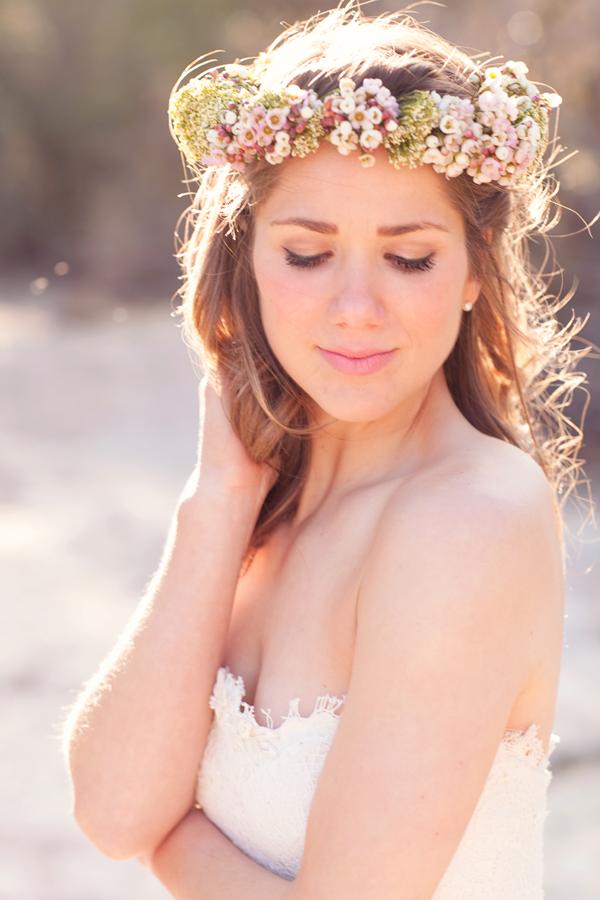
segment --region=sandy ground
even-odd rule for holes
[[[92,315],[68,315],[55,296],[0,301],[0,385],[3,423],[0,462],[0,545],[3,591],[0,665],[3,717],[0,786],[0,900],[155,900],[169,895],[137,861],[114,861],[102,856],[72,821],[70,788],[58,738],[61,713],[110,648],[135,607],[145,583],[157,565],[175,502],[194,462],[197,423],[196,377],[166,300],[162,306],[124,308],[101,303]],[[600,544],[587,543],[571,561],[563,670],[555,728],[562,739],[554,753],[546,836],[546,900],[583,900],[600,896],[600,703],[597,692],[600,681]],[[600,534],[590,529],[586,540],[600,542]]]

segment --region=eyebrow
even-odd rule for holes
[[[434,229],[449,233],[449,229],[445,226],[434,222],[423,221],[396,225],[382,226],[377,227],[377,234],[384,236],[397,236],[406,234],[412,232],[430,229]],[[333,224],[301,217],[288,217],[290,218],[274,220],[270,222],[270,226],[295,225],[323,234],[337,234],[338,230],[337,226]]]

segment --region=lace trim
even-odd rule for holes
[[[316,719],[336,721],[341,717],[337,710],[346,700],[346,693],[340,696],[327,693],[317,696],[312,711],[306,716],[299,712],[299,696],[290,700],[288,706],[288,713],[281,716],[281,725],[275,726],[269,709],[259,708],[267,720],[267,725],[257,722],[255,715],[255,706],[244,701],[245,687],[243,676],[232,673],[227,666],[221,666],[218,671],[214,689],[209,701],[210,706],[224,716],[233,715],[250,724],[256,732],[278,732],[289,722],[295,721],[305,723]]]
[[[337,723],[340,716],[338,709],[344,703],[347,694],[335,695],[327,693],[317,697],[312,711],[306,716],[299,714],[299,696],[289,701],[287,715],[281,715],[282,723],[275,727],[269,709],[260,708],[267,720],[267,725],[257,722],[255,715],[255,707],[244,700],[245,686],[243,676],[234,674],[227,666],[221,666],[218,670],[213,692],[209,700],[210,707],[219,713],[220,718],[229,720],[242,728],[244,734],[271,735],[275,736],[290,722],[306,723],[318,719]],[[536,768],[542,767],[549,759],[560,740],[559,735],[553,732],[550,737],[549,747],[547,752],[540,736],[538,724],[534,722],[525,730],[510,729],[505,731],[499,748],[510,755],[528,761]]]
[[[534,722],[525,730],[512,729],[505,731],[502,741],[502,745],[505,750],[513,755],[520,757],[526,757],[537,767],[542,766],[551,756],[554,750],[560,741],[560,736],[552,731],[550,737],[548,751],[546,751],[542,738],[540,737],[538,724]]]

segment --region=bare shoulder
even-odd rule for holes
[[[560,550],[561,525],[551,485],[540,465],[526,451],[499,439],[481,435],[479,439],[442,463],[422,471],[398,488],[391,497],[381,522],[382,531],[410,516],[412,522],[422,519],[430,523],[432,514],[436,513],[436,517],[446,517],[462,534],[475,540],[483,527],[505,527],[516,535],[525,533],[532,545],[543,537],[550,542],[554,541],[556,550]]]
[[[393,492],[381,518],[363,574],[363,584],[379,585],[381,591],[390,591],[394,583],[398,588],[396,595],[404,589],[421,598],[427,589],[430,617],[448,614],[443,605],[451,599],[465,616],[479,611],[478,607],[487,607],[486,616],[506,617],[522,630],[522,639],[527,643],[527,633],[537,635],[539,648],[532,648],[532,656],[542,652],[544,638],[559,620],[564,587],[564,563],[560,529],[551,487],[541,467],[524,450],[499,440],[485,438],[440,465],[419,473]],[[365,596],[375,596],[378,590],[365,592]],[[434,599],[437,587],[439,600]]]

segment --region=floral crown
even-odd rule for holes
[[[259,71],[267,66],[262,53],[255,69],[235,63],[191,79],[185,86],[171,93],[169,104],[170,132],[190,165],[203,168],[227,165],[242,172],[247,164],[259,158],[276,165],[291,157],[302,157],[315,150],[324,137],[345,155],[358,150],[361,166],[371,166],[376,161],[372,151],[382,145],[395,168],[431,163],[435,171],[452,178],[466,171],[476,183],[496,181],[502,185],[511,185],[542,157],[547,141],[548,110],[563,102],[559,93],[542,93],[526,76],[528,68],[525,62],[510,60],[503,65],[486,67],[482,75],[473,73],[468,81],[477,87],[473,99],[419,89],[396,99],[380,78],[364,78],[359,86],[351,77],[340,77],[338,87],[320,98],[315,91],[291,84],[278,91],[261,86]]]

